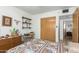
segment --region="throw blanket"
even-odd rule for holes
[[[56,53],[57,51],[57,47],[56,49],[55,43],[49,42],[49,41],[35,40],[31,40],[33,41],[26,42],[20,45],[10,49],[7,51],[5,52],[10,53]]]

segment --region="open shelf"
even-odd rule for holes
[[[31,23],[32,25],[31,20],[31,19],[24,17],[22,17],[22,29],[31,29]]]

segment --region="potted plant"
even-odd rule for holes
[[[18,35],[18,29],[13,28],[13,29],[10,30],[11,34],[11,36],[14,36]]]

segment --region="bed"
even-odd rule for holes
[[[55,43],[49,42],[49,41],[35,40],[31,40],[33,41],[26,42],[20,45],[10,49],[7,51],[5,52],[10,53],[56,53],[57,51],[57,47],[56,49]]]

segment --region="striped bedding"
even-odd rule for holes
[[[33,40],[28,42],[27,42],[15,47],[10,49],[7,51],[5,52],[10,53],[56,53],[57,52],[57,48],[55,47],[55,43],[52,43],[48,41],[37,40]]]

